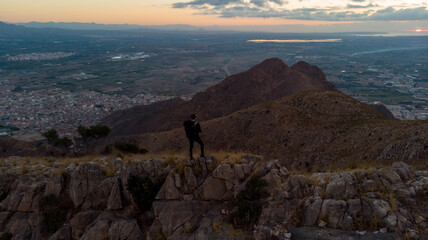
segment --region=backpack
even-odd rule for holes
[[[193,138],[194,136],[194,125],[191,120],[187,120],[183,122],[184,127],[187,138]]]

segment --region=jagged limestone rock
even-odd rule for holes
[[[342,176],[338,175],[335,175],[331,177],[328,184],[327,183],[326,191],[327,195],[329,198],[338,199],[342,198],[344,196],[346,189],[346,185],[345,180]]]
[[[208,177],[200,187],[201,197],[204,200],[217,200],[217,201],[229,199],[230,197],[227,190],[226,186],[226,182],[223,180],[212,177]]]
[[[46,181],[46,187],[44,192],[44,196],[53,195],[57,197],[59,196],[63,188],[64,183],[64,179],[62,175],[61,174],[48,178]]]
[[[91,210],[86,210],[88,211],[83,211],[78,213],[69,221],[69,225],[72,229],[72,235],[73,239],[77,239],[84,234],[87,229],[88,225],[89,227],[101,213],[101,211]]]
[[[372,208],[375,215],[376,216],[380,219],[384,218],[388,213],[391,209],[391,207],[389,203],[387,201],[379,199],[373,199],[370,204]]]
[[[210,206],[209,202],[203,201],[179,201],[155,201],[153,204],[153,208],[155,215],[156,219],[161,223],[162,229],[163,234],[167,237],[174,233],[179,227],[184,225],[188,221],[194,218],[198,215],[200,215],[206,212]]]
[[[71,227],[66,225],[62,227],[56,232],[51,236],[47,239],[50,240],[72,240],[73,238],[72,239],[71,231]],[[79,238],[74,238],[74,239],[78,239]]]
[[[161,188],[156,197],[156,199],[163,200],[171,200],[180,199],[182,194],[179,191],[176,187],[174,179],[174,174],[171,172],[166,179],[164,183]]]
[[[110,192],[110,194],[107,201],[107,210],[114,210],[121,209],[122,207],[122,196],[120,187],[121,187],[120,179],[116,178],[114,178],[114,182]]]
[[[323,200],[321,199],[317,199],[309,205],[305,211],[304,216],[304,225],[308,226],[312,226],[316,224],[317,222],[318,217],[320,213],[322,205],[323,205]]]
[[[138,240],[143,238],[143,235],[137,222],[135,219],[131,219],[133,220],[119,220],[112,223],[111,223],[110,227],[108,231],[108,239],[116,240]]]

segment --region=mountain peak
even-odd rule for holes
[[[248,71],[250,72],[255,71],[261,71],[268,72],[274,74],[278,73],[285,70],[288,70],[289,68],[281,59],[277,58],[271,58],[265,60],[249,69]]]
[[[324,72],[319,68],[304,61],[300,61],[291,66],[292,71],[293,70],[298,71],[312,78],[317,80],[323,84],[328,87],[328,90],[337,90],[335,86],[327,81]]]
[[[110,136],[135,134],[147,132],[156,132],[168,130],[180,126],[182,121],[187,118],[189,114],[193,112],[199,115],[200,120],[207,120],[225,116],[237,111],[268,101],[274,100],[300,91],[315,90],[336,90],[334,85],[326,81],[324,73],[319,68],[303,62],[293,65],[294,68],[290,68],[280,58],[270,58],[254,66],[247,71],[229,76],[221,82],[194,96],[190,101],[182,103],[158,103],[148,106],[141,106],[115,113],[114,113],[103,120],[104,123],[112,127],[112,132]],[[167,105],[170,108],[166,112]]]

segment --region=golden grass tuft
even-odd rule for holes
[[[242,163],[245,161],[242,158],[243,154],[244,155],[246,154],[242,152],[231,152],[220,151],[216,152],[212,152],[207,155],[213,155],[217,160],[217,165],[219,165],[225,161],[225,160],[232,165]]]

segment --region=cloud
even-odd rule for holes
[[[346,8],[351,9],[356,9],[360,8],[358,9],[365,8],[369,8],[377,6],[375,5],[374,5],[371,3],[367,5],[359,5],[347,4]]]
[[[220,6],[224,6],[235,3],[240,3],[243,1],[241,0],[192,0],[194,1],[186,2],[181,2],[175,3],[173,4],[173,8],[182,8],[198,6],[207,5],[216,6],[216,7]]]
[[[217,15],[222,18],[249,17],[271,18],[275,17],[278,18],[304,20],[333,21],[401,21],[428,20],[428,11],[427,7],[408,8],[402,8],[398,9],[390,7],[375,11],[371,8],[379,6],[372,3],[365,5],[349,4],[345,7],[311,8],[300,8],[292,9],[286,8],[286,3],[282,0],[194,0],[189,2],[178,2],[173,4],[173,8],[191,8],[197,10],[197,14],[208,15]],[[352,0],[352,2],[363,2],[366,0]]]
[[[394,20],[399,21],[424,20],[428,20],[428,10],[426,7],[422,7],[407,9],[402,9],[396,10],[392,7],[388,7],[387,9],[381,10],[378,11],[369,17],[372,20]]]

